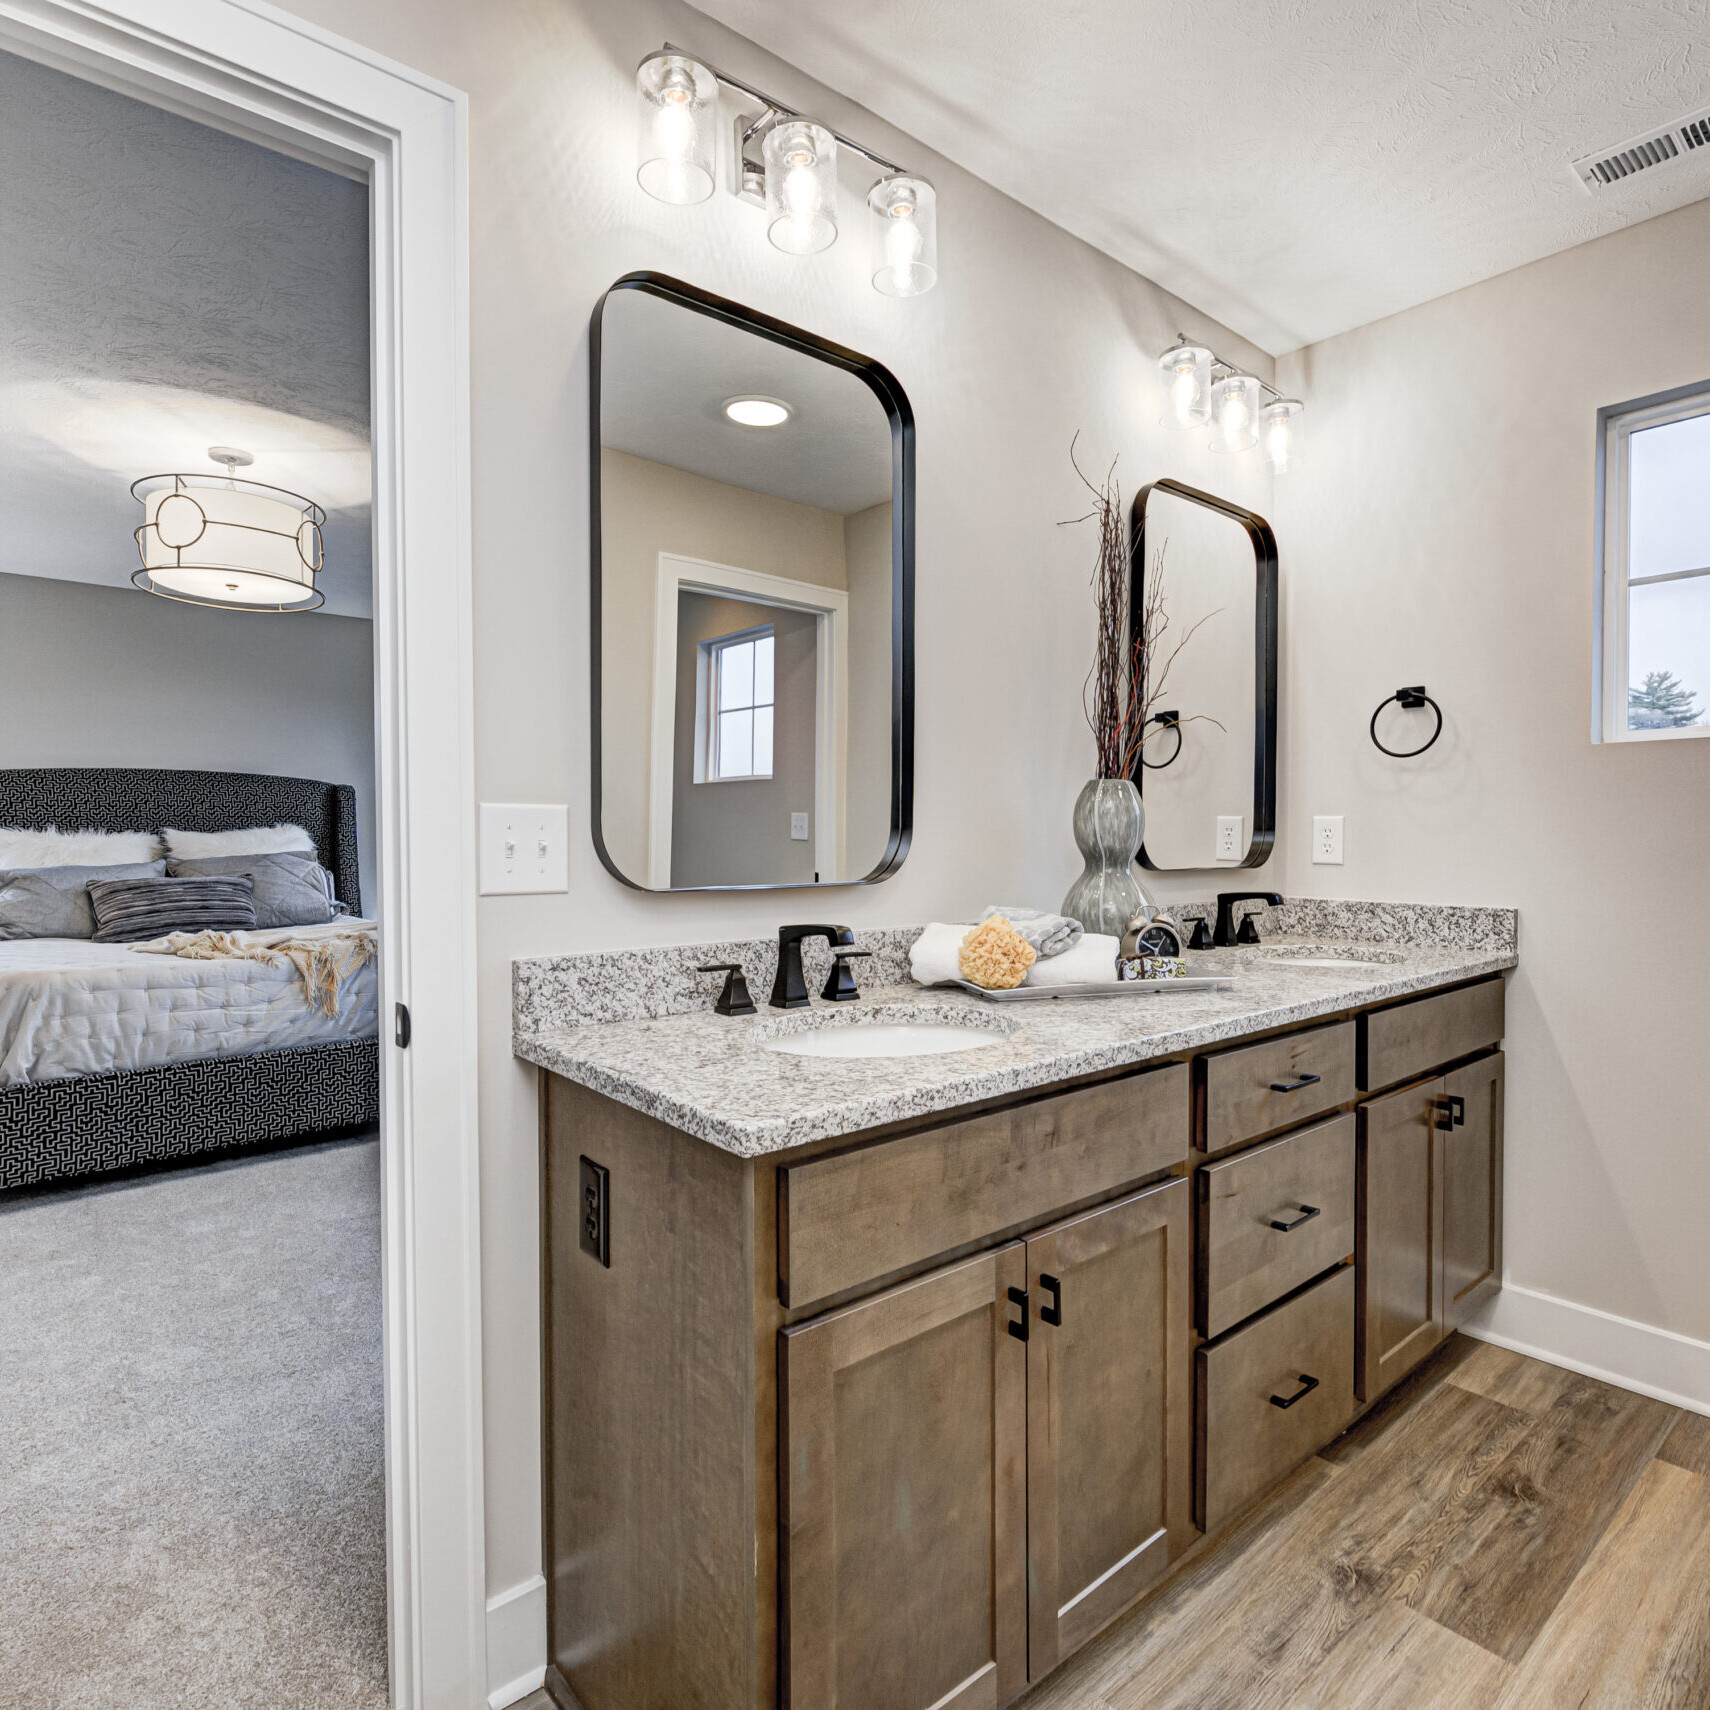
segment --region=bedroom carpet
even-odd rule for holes
[[[340,1142],[0,1206],[0,1702],[46,1710],[112,1704],[134,1710],[266,1706],[271,1710],[384,1710],[386,1665],[378,1142],[372,1138]]]

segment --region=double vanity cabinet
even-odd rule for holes
[[[1339,1432],[1468,1316],[1500,1280],[1504,987],[1497,975],[1010,1097],[745,1157],[555,1074],[543,1074],[547,1540],[552,1693],[588,1710],[996,1710],[1039,1681],[1236,1513]]]

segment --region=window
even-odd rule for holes
[[[1599,544],[1600,585],[1597,738],[1608,741],[1666,739],[1710,733],[1710,383],[1605,409],[1599,413],[1602,532]]]
[[[709,713],[706,724],[709,746],[703,776],[712,781],[771,777],[773,760],[774,632],[770,625],[703,642],[708,661]]]

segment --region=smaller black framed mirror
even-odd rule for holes
[[[596,306],[591,328],[591,557],[592,831],[602,864],[623,883],[642,890],[754,889],[877,883],[900,867],[912,837],[914,421],[897,379],[873,359],[667,276],[638,272],[619,279]]]
[[[1167,668],[1134,773],[1146,814],[1139,860],[1148,870],[1169,872],[1261,866],[1273,852],[1276,810],[1278,567],[1275,533],[1265,519],[1238,505],[1165,477],[1139,490],[1131,507],[1130,644],[1143,642],[1148,611],[1155,622],[1153,676]]]

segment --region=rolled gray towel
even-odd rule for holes
[[[1073,948],[1084,935],[1084,926],[1080,921],[1063,915],[1026,908],[991,905],[986,908],[980,917],[981,923],[997,915],[1005,917],[1016,932],[1026,940],[1040,959],[1055,957]]]

